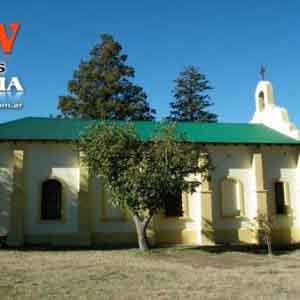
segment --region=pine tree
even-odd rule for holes
[[[217,115],[208,111],[207,108],[214,104],[210,101],[210,96],[204,93],[212,89],[205,75],[201,74],[197,67],[192,66],[188,66],[180,73],[178,77],[175,81],[175,87],[172,92],[174,96],[174,101],[170,103],[171,109],[170,115],[166,118],[169,120],[176,121],[187,121],[210,122],[217,122]]]
[[[82,60],[79,66],[74,72],[73,79],[68,82],[68,87],[69,95],[59,97],[59,101],[58,108],[61,112],[63,117],[92,118],[98,119],[121,120],[150,120],[154,119],[155,110],[151,109],[147,101],[147,97],[142,88],[129,81],[134,78],[135,73],[134,68],[126,65],[127,55],[122,54],[122,46],[108,34],[103,34],[101,37],[102,41],[93,48],[90,53],[90,57],[87,61]]]

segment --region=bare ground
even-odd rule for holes
[[[129,299],[263,299],[300,299],[300,250],[284,253],[270,258],[266,255],[242,252],[221,251],[217,253],[197,249],[167,248],[152,251],[148,253],[141,253],[136,249],[123,250],[0,250],[0,257],[1,272],[0,277],[0,299]]]

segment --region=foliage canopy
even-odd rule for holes
[[[168,123],[159,125],[151,141],[143,141],[138,137],[133,124],[114,122],[106,122],[90,127],[82,136],[79,147],[85,154],[85,161],[94,175],[102,177],[106,191],[110,194],[110,198],[115,206],[128,209],[134,218],[135,223],[139,222],[145,225],[143,229],[146,238],[146,228],[153,215],[166,208],[166,200],[174,198],[184,191],[193,192],[200,183],[202,178],[206,178],[208,171],[211,167],[208,153],[198,145],[187,143],[182,135],[176,134],[175,125]],[[201,180],[199,174],[203,174]]]
[[[90,53],[90,58],[87,60],[82,60],[78,68],[74,71],[73,79],[68,82],[68,91],[71,94],[59,97],[58,107],[64,117],[73,117],[118,120],[151,120],[154,118],[155,110],[151,109],[147,101],[147,97],[143,89],[129,80],[135,77],[135,71],[133,67],[126,65],[127,55],[123,54],[121,44],[114,40],[113,37],[107,34],[102,34],[100,43],[94,46]]]
[[[178,121],[188,121],[211,122],[217,122],[217,115],[208,111],[208,108],[213,105],[207,92],[212,89],[208,81],[204,75],[200,73],[199,69],[193,66],[188,66],[180,73],[178,77],[175,81],[175,87],[173,91],[174,101],[170,103],[171,109],[170,115],[168,117],[169,120]]]

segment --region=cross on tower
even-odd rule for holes
[[[263,81],[265,78],[266,68],[262,65],[261,64],[260,72],[259,72]]]

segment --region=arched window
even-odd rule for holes
[[[259,110],[260,112],[264,110],[265,108],[265,104],[264,93],[261,91],[258,96],[258,102]]]
[[[227,177],[228,178],[223,179],[221,183],[221,203],[222,203],[221,207],[222,211],[221,212],[222,216],[227,217],[232,217],[241,216],[244,214],[243,191],[242,183],[236,179]]]
[[[57,220],[61,218],[61,213],[62,191],[62,186],[60,182],[54,179],[49,179],[45,181],[44,181],[42,185],[42,193],[41,214],[41,219],[44,220]]]
[[[288,192],[288,183],[286,182],[280,181],[276,181],[274,185],[275,206],[276,214],[280,214],[284,215],[288,214],[289,207]]]

